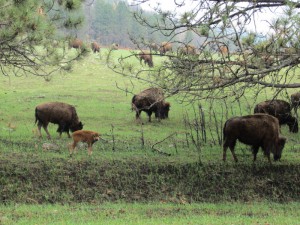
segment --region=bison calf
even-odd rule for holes
[[[100,134],[96,132],[92,131],[84,130],[81,130],[77,131],[72,134],[73,141],[72,145],[70,142],[69,147],[70,155],[72,155],[76,148],[76,146],[79,142],[83,142],[88,144],[88,154],[91,155],[92,153],[92,146],[96,141],[100,140]]]
[[[143,60],[146,66],[147,63],[149,67],[153,67],[154,66],[153,63],[152,54],[149,52],[145,52],[147,51],[143,52],[143,51],[138,54],[140,60],[140,64],[141,64]]]
[[[267,114],[255,114],[251,115],[232,118],[226,121],[223,130],[224,143],[223,144],[223,160],[226,161],[226,153],[228,146],[230,149],[232,154],[235,161],[237,162],[238,160],[234,152],[235,145],[237,140],[247,145],[252,146],[253,154],[253,161],[256,161],[256,156],[258,152],[259,147],[261,147],[263,151],[265,156],[267,156],[270,163],[271,163],[270,154],[272,151],[275,161],[280,159],[286,140],[286,138],[280,136],[279,122],[277,118]]]

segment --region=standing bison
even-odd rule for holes
[[[286,124],[289,126],[289,131],[295,133],[299,132],[298,131],[298,123],[296,118],[291,115],[291,107],[289,103],[283,100],[267,100],[256,105],[254,109],[254,113],[265,113],[271,115],[275,117],[279,120],[279,125]]]
[[[300,92],[295,92],[297,93],[293,93],[291,96],[291,109],[292,107],[297,115],[297,110],[300,105]]]
[[[77,39],[71,40],[69,42],[69,48],[81,49],[83,45],[83,44],[82,40],[75,38]]]
[[[91,44],[91,48],[94,53],[99,52],[100,52],[100,45],[96,42],[92,42]]]
[[[147,63],[149,67],[153,67],[152,53],[151,55],[151,53],[146,51],[143,51],[138,54],[140,61],[141,64],[143,60],[146,66]]]
[[[286,138],[280,136],[280,130],[279,123],[278,119],[270,115],[266,114],[256,114],[252,115],[231,118],[225,122],[223,130],[224,143],[223,144],[223,160],[226,161],[226,153],[228,146],[230,149],[232,154],[235,161],[237,162],[238,160],[234,152],[235,145],[237,140],[247,145],[252,146],[253,154],[253,161],[257,160],[255,159],[258,152],[259,147],[261,147],[264,153],[264,155],[268,157],[268,161],[271,163],[270,157],[270,153],[273,153],[274,159],[275,161],[280,159],[286,140]]]
[[[136,119],[140,119],[140,115],[142,111],[143,111],[147,113],[149,118],[149,122],[151,122],[151,116],[153,112],[155,113],[155,117],[160,120],[160,119],[164,119],[168,118],[168,114],[170,109],[170,103],[164,101],[164,96],[163,91],[159,88],[150,88],[143,91],[138,94],[133,96],[132,101],[132,110],[136,110]]]
[[[178,53],[180,55],[195,55],[197,54],[196,49],[196,47],[192,45],[188,44],[188,45],[183,46],[179,48]]]
[[[47,102],[49,103],[44,103],[37,106],[36,105],[35,112],[35,116],[36,120],[35,123],[38,122],[38,128],[40,138],[41,136],[41,127],[43,126],[44,129],[47,134],[48,139],[52,138],[51,137],[48,131],[47,127],[49,123],[59,124],[58,125],[57,133],[58,132],[59,132],[61,138],[62,132],[66,132],[67,133],[69,138],[70,138],[69,129],[72,132],[83,129],[83,124],[80,122],[78,117],[74,106],[65,103],[59,102]]]
[[[172,44],[168,42],[162,42],[159,48],[160,55],[164,55],[165,53],[169,51],[172,52]]]

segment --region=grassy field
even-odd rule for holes
[[[245,204],[239,203],[211,204],[206,203],[202,204],[193,204],[189,205],[179,204],[152,203],[146,204],[125,204],[121,203],[117,204],[89,205],[85,205],[81,204],[64,206],[60,205],[19,205],[0,207],[0,221],[2,225],[11,224],[104,224],[212,224],[216,225],[231,224],[263,224],[282,225],[299,224],[300,216],[299,207],[299,203],[279,204],[265,202],[263,203],[249,203]]]
[[[39,77],[0,77],[1,88],[0,93],[0,182],[2,188],[0,194],[3,204],[0,209],[0,224],[71,224],[75,223],[96,224],[99,220],[109,224],[147,224],[160,223],[167,224],[296,224],[299,220],[300,181],[298,176],[300,171],[299,134],[289,133],[287,126],[282,126],[282,132],[288,139],[281,161],[270,167],[260,151],[256,164],[252,166],[252,157],[248,146],[237,144],[236,152],[240,162],[235,165],[229,152],[226,164],[221,161],[222,149],[217,140],[225,119],[221,102],[215,102],[216,117],[212,117],[207,101],[200,102],[206,115],[206,142],[203,135],[199,135],[199,145],[194,145],[191,137],[196,137],[197,133],[182,121],[188,116],[190,124],[200,121],[197,107],[179,103],[177,95],[166,99],[172,104],[168,120],[147,122],[146,114],[142,113],[143,125],[135,121],[135,113],[131,111],[131,96],[148,87],[147,84],[128,79],[114,73],[105,65],[104,52],[101,59],[97,54],[91,54],[85,59],[77,62],[71,73],[54,75],[49,81]],[[73,157],[69,156],[67,145],[70,141],[64,133],[60,140],[56,131],[57,125],[49,124],[49,130],[53,140],[47,140],[43,129],[43,139],[37,137],[34,113],[35,106],[46,101],[60,101],[75,105],[80,119],[84,124],[84,129],[97,131],[101,133],[104,140],[95,143],[92,156],[88,157],[85,145],[79,146],[79,150]],[[228,116],[250,114],[255,103],[251,101],[251,89],[247,99],[242,99],[239,106],[235,101],[227,100]],[[128,54],[126,50],[118,50],[115,57]],[[261,100],[271,97],[267,92],[261,96]],[[132,63],[139,67],[139,61],[133,57]],[[156,57],[154,63],[159,63],[162,58]],[[51,203],[68,205],[47,205]],[[50,145],[55,147],[46,148]]]

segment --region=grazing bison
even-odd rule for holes
[[[92,42],[91,44],[91,48],[94,53],[99,52],[100,52],[100,45],[96,42]]]
[[[140,61],[141,64],[143,59],[144,62],[146,66],[147,63],[149,67],[153,67],[152,53],[151,55],[151,53],[146,51],[143,51],[138,54]]]
[[[70,155],[72,155],[76,147],[76,146],[79,142],[83,142],[88,144],[88,155],[91,155],[92,153],[92,146],[96,141],[100,140],[100,134],[96,132],[92,131],[84,130],[77,130],[79,131],[75,131],[72,135],[73,141],[72,145],[70,142],[69,147]]]
[[[69,44],[69,48],[81,49],[83,45],[83,44],[82,40],[76,38],[76,39],[70,41]]]
[[[297,110],[300,104],[300,92],[297,92],[291,95],[291,109],[292,107],[297,115]]]
[[[168,42],[162,42],[159,48],[160,55],[164,55],[166,52],[171,51],[172,53],[172,44]]]
[[[256,114],[252,115],[231,118],[226,121],[223,130],[223,136],[224,140],[223,147],[223,160],[226,161],[226,151],[229,146],[232,154],[235,161],[237,162],[238,160],[234,152],[235,145],[237,140],[247,145],[252,146],[253,154],[253,161],[256,161],[256,156],[258,152],[259,147],[261,147],[263,151],[265,156],[267,156],[270,163],[271,163],[270,157],[270,153],[273,153],[274,159],[275,161],[280,159],[286,140],[286,138],[280,136],[280,130],[279,123],[278,119],[270,115],[266,114]]]
[[[69,130],[73,131],[72,132],[83,129],[83,124],[80,122],[78,117],[74,106],[65,103],[59,102],[47,102],[49,103],[44,103],[37,106],[36,105],[35,112],[35,116],[36,120],[35,123],[38,122],[38,126],[39,136],[41,137],[41,129],[42,125],[47,134],[48,139],[52,138],[51,137],[48,131],[47,127],[49,123],[59,124],[58,125],[57,133],[58,132],[59,132],[61,138],[62,132],[67,132],[69,139],[70,137]]]
[[[160,119],[164,119],[168,118],[168,114],[170,109],[170,103],[164,101],[164,96],[163,91],[159,88],[150,88],[143,91],[138,94],[133,96],[132,101],[132,110],[136,110],[136,119],[140,119],[140,115],[142,111],[143,111],[147,113],[149,118],[149,122],[151,122],[151,116],[153,112],[155,113],[155,117],[160,120]]]
[[[196,47],[192,45],[188,44],[188,45],[183,46],[179,48],[179,55],[194,55],[198,54],[196,52]]]
[[[149,46],[150,50],[155,52],[155,54],[158,50],[159,52],[159,45],[155,43],[151,43]]]
[[[286,124],[289,126],[289,131],[295,133],[299,132],[298,131],[298,123],[296,118],[291,115],[291,108],[289,103],[283,100],[267,100],[256,105],[254,109],[254,113],[265,113],[271,115],[275,117],[279,120],[279,125]]]

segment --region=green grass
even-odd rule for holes
[[[0,223],[4,225],[9,224],[215,224],[265,224],[280,225],[299,224],[300,216],[299,203],[279,204],[264,202],[256,202],[247,204],[239,203],[209,204],[208,203],[198,204],[180,204],[160,203],[138,204],[140,203],[127,204],[121,203],[117,204],[105,203],[101,205],[86,205],[82,204],[68,205],[11,205],[0,208]]]
[[[142,113],[143,126],[135,121],[135,113],[131,111],[131,96],[148,87],[147,84],[125,78],[112,72],[105,64],[103,52],[101,57],[93,53],[78,62],[70,73],[53,75],[49,81],[39,77],[8,77],[0,76],[0,173],[1,199],[9,205],[0,205],[0,224],[100,224],[174,224],[297,224],[299,220],[299,164],[300,160],[299,147],[299,134],[289,133],[287,126],[282,126],[282,132],[288,139],[281,161],[270,167],[260,150],[256,164],[252,166],[252,156],[248,146],[237,144],[236,152],[240,162],[235,165],[229,151],[227,162],[222,163],[222,147],[218,144],[216,126],[220,131],[226,119],[223,102],[215,101],[213,108],[216,114],[217,122],[213,119],[208,101],[201,101],[206,117],[207,143],[201,141],[200,150],[194,146],[191,139],[191,130],[184,125],[183,118],[188,113],[190,122],[194,121],[195,114],[192,106],[180,103],[178,96],[174,96],[167,99],[171,104],[170,119],[148,124],[146,114]],[[88,156],[85,144],[81,146],[71,159],[66,145],[71,141],[64,133],[60,140],[56,131],[57,125],[49,124],[49,130],[53,140],[47,140],[43,129],[43,139],[37,138],[34,114],[35,105],[49,101],[61,101],[75,105],[80,119],[84,124],[84,129],[97,131],[101,133],[104,140],[94,144],[92,156]],[[248,99],[241,99],[241,109],[234,100],[227,100],[228,116],[250,114],[255,103],[250,90],[245,95]],[[54,143],[58,149],[43,149],[44,143]],[[272,92],[266,92],[261,95],[259,100],[270,98]],[[119,50],[114,52],[115,56],[128,55],[127,51]],[[171,155],[166,157],[150,147],[156,144],[154,148]],[[132,56],[131,62],[139,67],[139,61]],[[162,58],[158,56],[154,58],[156,64],[161,62]],[[115,191],[109,196],[104,196],[110,190]],[[143,129],[145,147],[141,141]],[[132,203],[117,203],[122,200]],[[115,203],[102,203],[106,200]],[[200,203],[204,201],[217,204]],[[133,204],[134,201],[145,202]],[[128,89],[127,93],[120,89]],[[63,206],[55,203],[68,204]],[[54,203],[53,205],[40,203]],[[273,202],[285,202],[281,204]]]

